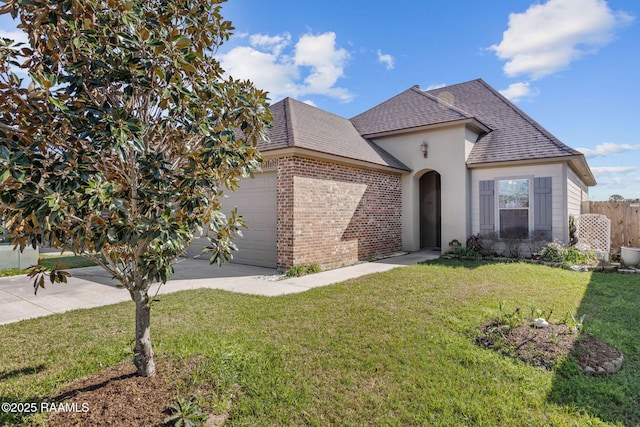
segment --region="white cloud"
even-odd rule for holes
[[[602,175],[615,174],[628,173],[633,172],[637,170],[637,168],[632,166],[606,166],[604,167],[591,167],[592,172],[596,175]]]
[[[500,91],[501,94],[511,101],[516,103],[526,97],[538,96],[538,91],[531,88],[529,82],[520,82],[518,83],[514,83],[508,86],[508,88]]]
[[[21,31],[10,31],[0,30],[0,38],[12,39],[16,43],[23,43],[27,46],[29,46],[28,36],[25,32]],[[29,76],[27,70],[11,65],[9,68],[11,72],[15,73],[19,78],[25,79]]]
[[[262,48],[269,51],[278,57],[284,48],[286,48],[291,42],[291,35],[288,33],[283,33],[285,34],[275,36],[271,36],[262,34],[257,34],[249,36],[250,44],[254,46]]]
[[[438,84],[434,84],[427,86],[424,90],[426,91],[438,89],[448,86],[444,83],[440,83]]]
[[[250,79],[258,88],[269,91],[271,100],[277,100],[287,96],[298,97],[312,95],[325,95],[347,103],[353,99],[353,95],[347,89],[337,86],[338,80],[344,76],[344,70],[349,59],[349,53],[344,49],[336,46],[336,34],[331,32],[320,34],[306,34],[300,37],[295,45],[291,46],[292,39],[289,33],[273,36],[261,34],[252,35],[248,38],[250,45],[237,47],[226,53],[220,55],[220,61],[223,68],[236,79]]]
[[[575,148],[581,152],[587,157],[608,156],[625,152],[630,151],[635,151],[640,150],[640,144],[633,145],[627,144],[621,144],[609,143],[607,142],[602,144],[598,144],[595,149],[587,148]]]
[[[604,179],[598,179],[598,184],[596,188],[601,189],[607,189],[609,192],[614,190],[617,192],[624,193],[625,197],[632,198],[640,197],[640,194],[637,189],[640,184],[640,177],[609,177]]]
[[[394,64],[395,60],[393,56],[389,54],[384,54],[380,51],[382,50],[377,50],[378,61],[383,64],[384,64],[387,70],[390,70],[394,68]]]
[[[507,61],[503,69],[508,76],[528,75],[534,80],[564,69],[571,63],[588,53],[592,53],[612,40],[614,31],[618,28],[631,22],[634,18],[627,13],[611,11],[605,0],[548,0],[547,2],[530,6],[524,13],[514,13],[509,16],[508,28],[503,34],[502,42],[489,48],[501,59]]]
[[[250,79],[258,88],[269,91],[271,98],[285,96],[289,95],[296,96],[298,91],[298,87],[296,83],[299,77],[299,70],[295,65],[287,61],[283,61],[279,56],[272,53],[266,53],[247,46],[241,46],[233,49],[221,57],[221,64],[223,68],[236,79]]]
[[[0,30],[0,38],[7,38],[15,41],[16,42],[22,42],[28,45],[29,44],[28,39],[28,37],[26,33],[22,31],[10,31]]]
[[[310,67],[310,72],[305,79],[305,84],[302,89],[302,94],[321,94],[333,97],[345,102],[351,101],[352,97],[348,90],[334,86],[339,78],[343,77],[345,68],[349,55],[345,49],[337,48],[335,44],[336,35],[332,32],[317,35],[308,34],[301,37],[295,47],[295,64],[300,67]]]

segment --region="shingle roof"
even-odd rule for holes
[[[467,160],[468,165],[487,163],[539,159],[545,159],[569,156],[582,156],[580,152],[564,144],[521,110],[481,79],[428,91],[426,93],[441,99],[448,99],[454,106],[466,111],[489,127],[491,131],[481,136],[475,144]]]
[[[286,98],[270,106],[274,117],[272,128],[270,132],[270,143],[263,142],[258,144],[259,149],[263,152],[267,153],[272,150],[297,147],[379,165],[386,166],[406,171],[410,170],[407,166],[379,147],[361,136],[349,120],[293,99]]]
[[[595,180],[582,153],[564,144],[521,110],[481,79],[471,81],[424,92],[415,86],[349,120],[293,99],[287,98],[271,106],[274,117],[273,127],[270,132],[271,144],[259,143],[262,152],[291,147],[296,147],[404,170],[411,170],[400,161],[369,140],[386,133],[405,132],[431,126],[459,122],[474,123],[477,129],[483,129],[466,161],[470,167],[503,162],[549,160],[568,161],[579,174],[587,185],[595,185]]]
[[[422,91],[415,86],[359,115],[352,118],[351,122],[362,135],[372,135],[396,131],[404,131],[415,128],[441,123],[474,118],[469,114],[452,105],[444,103],[435,96],[427,92]]]

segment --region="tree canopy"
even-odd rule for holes
[[[210,244],[207,249],[212,263],[228,260],[235,246],[232,240],[244,223],[234,210],[227,218],[221,211],[220,199],[226,189],[236,189],[240,178],[258,169],[261,161],[255,142],[267,139],[266,130],[271,118],[265,93],[248,82],[227,77],[215,57],[216,49],[229,38],[234,27],[220,15],[222,0],[5,0],[0,12],[10,14],[28,36],[29,43],[21,45],[6,39],[0,40],[0,214],[13,242],[20,247],[42,245],[86,255],[111,273],[130,292],[138,309],[150,308],[149,285],[155,281],[166,282],[173,272],[172,263],[182,254],[203,226],[209,229]],[[150,343],[140,342],[145,332],[137,327],[135,357],[140,375],[153,375],[156,369],[145,364],[152,355]],[[52,274],[52,281],[64,278]],[[42,279],[35,284],[45,286]]]

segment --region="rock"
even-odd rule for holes
[[[604,370],[609,374],[613,374],[613,373],[617,372],[617,370],[615,366],[612,362],[605,362],[603,365]]]
[[[600,375],[605,374],[608,372],[602,367],[598,367],[596,371],[597,374]]]
[[[534,320],[534,323],[537,328],[543,328],[548,326],[550,324],[543,318],[538,318]]]
[[[622,365],[623,358],[622,354],[620,357],[616,359],[612,362],[616,368],[616,371],[620,370]]]
[[[595,374],[595,370],[591,367],[590,366],[586,366],[583,370],[584,373],[587,374]]]

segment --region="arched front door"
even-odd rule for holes
[[[421,176],[419,181],[420,197],[420,248],[441,249],[441,175],[435,171],[429,171]]]

